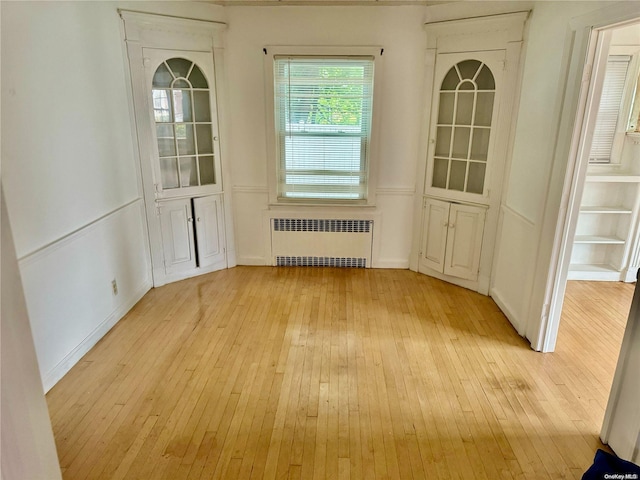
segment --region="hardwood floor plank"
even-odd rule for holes
[[[491,299],[411,271],[319,268],[238,267],[153,289],[47,395],[64,480],[313,479],[528,479],[579,478],[601,445],[598,437],[634,286],[601,282],[569,282],[556,353],[533,353],[525,340],[518,336]]]

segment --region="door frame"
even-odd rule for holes
[[[148,117],[150,103],[147,93],[143,48],[174,50],[185,50],[211,52],[213,59],[216,91],[211,93],[216,96],[219,135],[222,140],[220,162],[222,173],[222,190],[224,214],[225,240],[227,247],[227,267],[236,266],[230,189],[231,181],[229,170],[226,166],[224,152],[224,139],[228,138],[226,131],[226,122],[223,35],[227,25],[221,22],[189,19],[119,9],[118,12],[122,20],[132,95],[132,109],[135,120],[135,135],[137,140],[139,167],[141,174],[152,269],[153,286],[156,287],[177,279],[167,275],[165,271],[161,227],[157,208],[152,163],[154,150],[152,129]]]
[[[637,22],[639,18],[636,5],[618,3],[573,19],[570,24],[573,37],[573,46],[568,72],[558,137],[554,157],[548,200],[545,206],[540,244],[544,245],[547,238],[551,240],[551,259],[547,272],[537,272],[536,275],[546,275],[546,281],[541,279],[545,286],[542,301],[543,311],[539,321],[533,321],[536,317],[535,312],[530,312],[532,319],[527,326],[526,335],[533,349],[544,352],[554,352],[557,338],[578,214],[587,171],[589,150],[587,140],[593,134],[606,62],[610,33],[606,30]],[[561,193],[555,189],[554,177],[565,175]],[[553,199],[560,195],[559,210],[553,211],[555,203]],[[534,309],[537,302],[531,302]]]

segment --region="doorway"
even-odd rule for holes
[[[561,211],[556,229],[554,264],[548,283],[545,303],[548,309],[548,319],[543,324],[536,342],[536,349],[546,352],[555,351],[567,281],[601,281],[634,282],[640,263],[640,133],[638,129],[638,72],[640,68],[640,20],[636,13],[623,22],[605,24],[598,28],[585,28],[584,40],[585,58],[574,61],[573,83],[582,83],[576,123],[572,130],[571,150],[563,194]],[[617,100],[604,92],[605,82],[610,91],[612,72],[616,70],[614,85],[618,84]],[[601,103],[605,114],[599,114]]]
[[[611,334],[611,358],[619,349],[633,293],[631,283],[636,280],[640,242],[640,135],[638,129],[638,109],[640,102],[636,94],[640,69],[640,21],[603,30],[598,33],[598,43],[592,79],[592,98],[585,116],[583,143],[582,167],[586,172],[574,187],[575,199],[572,215],[567,221],[567,229],[573,231],[572,244],[561,261],[569,263],[557,344],[559,350],[579,336],[579,317],[590,318],[602,334]],[[615,358],[612,359],[610,377],[615,369]]]

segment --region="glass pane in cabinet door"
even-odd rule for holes
[[[169,94],[169,90],[152,89],[152,97],[154,113],[154,118],[156,123],[165,122],[171,122],[172,120],[171,104]]]
[[[194,99],[195,121],[198,122],[211,122],[211,113],[209,99],[209,91],[193,91]]]
[[[441,86],[441,90],[456,90],[457,86],[460,81],[460,79],[456,70],[453,66],[448,72],[442,82]]]
[[[179,187],[179,180],[177,166],[177,158],[160,158],[160,164],[162,187],[164,189],[171,189]]]
[[[442,188],[446,188],[448,165],[448,160],[441,158],[435,158],[434,163],[432,185],[433,187]]]
[[[462,79],[473,79],[475,76],[481,64],[481,62],[477,60],[466,60],[461,62],[457,65],[461,75]]]
[[[157,69],[154,75],[152,82],[152,87],[170,87],[173,80],[173,77],[163,62]]]
[[[173,124],[156,124],[156,129],[158,145],[159,156],[161,157],[176,156],[176,151]]]
[[[192,62],[183,58],[173,58],[166,61],[167,64],[173,73],[176,78],[181,77],[186,78],[188,74],[192,64]]]
[[[452,127],[438,127],[437,130],[435,152],[435,156],[449,156],[450,150],[450,144]]]
[[[195,64],[188,79],[191,83],[193,88],[208,88],[208,84],[206,79],[199,67]]]
[[[468,159],[469,138],[470,136],[471,128],[467,127],[456,127],[455,129],[453,145],[452,153],[452,157],[464,159]]]
[[[189,89],[191,86],[186,80],[182,79],[178,79],[173,83],[172,87],[175,88],[176,88],[185,89],[183,88]]]
[[[197,144],[197,149],[199,154],[213,153],[213,146],[212,137],[211,124],[196,124]]]
[[[195,146],[193,128],[193,124],[177,124],[175,127],[178,146],[178,151],[179,155],[191,155],[195,154]]]
[[[452,160],[451,164],[451,168],[449,180],[449,189],[452,190],[464,191],[465,178],[466,174],[466,169],[467,161],[460,161]]]
[[[438,119],[438,124],[443,125],[451,125],[453,122],[453,115],[454,109],[455,93],[451,92],[441,92],[440,95],[440,99]]]
[[[483,190],[486,167],[486,163],[480,163],[470,162],[469,167],[469,171],[467,183],[467,187],[466,192],[473,193],[482,194]]]
[[[188,122],[192,121],[191,104],[191,94],[189,90],[173,90],[173,102],[175,114],[175,122]]]
[[[456,125],[471,125],[473,109],[474,97],[474,92],[462,92],[458,94],[456,113],[456,117],[455,121]]]
[[[473,137],[471,149],[471,153],[470,158],[476,160],[487,161],[488,155],[489,141],[490,133],[490,129],[486,128],[473,128]]]
[[[478,89],[483,90],[495,90],[495,83],[494,78],[489,68],[484,64],[481,70],[476,79],[476,82],[478,86]]]
[[[189,157],[187,158],[180,158],[180,169],[181,187],[198,186],[198,174],[196,164],[196,157]]]
[[[479,92],[477,96],[475,118],[474,124],[478,126],[489,126],[491,125],[494,96],[495,94],[492,92]]]
[[[197,159],[199,160],[200,174],[200,185],[206,185],[215,184],[214,156],[201,156]]]

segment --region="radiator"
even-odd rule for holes
[[[280,266],[323,266],[368,268],[371,264],[373,229],[373,221],[357,219],[311,219],[289,218],[272,218],[271,223],[271,239],[273,264]]]

